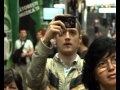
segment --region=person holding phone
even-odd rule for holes
[[[67,14],[61,14],[63,15],[58,15],[49,23],[48,28],[44,36],[39,42],[37,47],[34,53],[33,52],[32,60],[28,67],[27,72],[27,80],[28,86],[34,90],[43,90],[43,88],[47,86],[44,85],[49,85],[49,88],[52,90],[86,90],[83,83],[81,81],[81,77],[83,66],[84,60],[80,58],[80,57],[77,53],[81,40],[80,34],[81,34],[80,24],[77,19],[77,18],[71,15]],[[54,38],[56,41],[56,47],[58,52],[57,52],[53,58],[48,58],[49,53],[52,49],[53,46],[51,45],[50,40]],[[46,84],[47,83],[49,84]]]

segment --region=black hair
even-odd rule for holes
[[[4,67],[4,85],[6,85],[10,84],[14,79],[17,86],[18,90],[23,90],[23,89],[22,76],[21,78],[20,73],[15,70],[11,68]]]
[[[90,90],[100,90],[99,86],[99,82],[96,81],[95,76],[95,72],[94,72],[97,65],[100,61],[102,57],[103,58],[108,52],[109,55],[115,52],[116,52],[116,44],[115,40],[111,39],[107,37],[102,37],[104,36],[100,37],[99,37],[94,40],[90,46],[87,53],[85,57],[85,63],[83,69],[82,80],[86,87]]]
[[[22,31],[26,31],[27,34],[27,29],[23,28],[22,27],[19,31],[19,33]]]
[[[84,45],[88,47],[89,45],[89,37],[86,35],[82,35],[82,41]]]

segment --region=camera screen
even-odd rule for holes
[[[59,16],[55,17],[55,20],[60,20],[65,24],[66,28],[75,28],[76,20],[77,19],[73,16]]]

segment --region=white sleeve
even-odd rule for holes
[[[33,44],[31,40],[29,40],[29,48],[32,48],[33,50]]]
[[[15,43],[14,50],[17,49],[19,49],[21,47],[20,44],[19,40],[16,40]]]

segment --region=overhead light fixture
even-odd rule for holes
[[[99,8],[99,13],[116,13],[116,8]]]
[[[116,0],[86,0],[86,4],[87,6],[100,5],[113,4],[115,7],[116,5]]]
[[[65,4],[54,4],[54,8],[61,8],[65,9]]]

